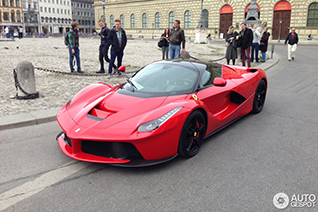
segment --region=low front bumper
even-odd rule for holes
[[[130,143],[112,142],[92,141],[69,139],[66,134],[63,132],[56,137],[59,146],[63,153],[69,157],[78,160],[87,162],[102,163],[109,164],[117,166],[134,167],[138,167],[154,165],[168,161],[176,157],[177,154],[167,158],[155,160],[145,160],[134,146],[134,145]]]

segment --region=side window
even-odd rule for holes
[[[199,86],[201,87],[199,88],[202,88],[206,86],[210,85],[214,84],[213,83],[212,79],[211,81],[212,75],[209,71],[205,70],[201,78]]]

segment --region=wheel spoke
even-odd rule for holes
[[[186,149],[187,151],[191,151],[190,150],[193,144],[193,137],[189,137],[188,139],[188,143]]]

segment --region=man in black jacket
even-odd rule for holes
[[[98,23],[101,28],[101,30],[99,34],[101,38],[101,43],[99,47],[99,53],[100,69],[97,73],[105,73],[104,66],[104,58],[109,64],[110,60],[108,56],[109,43],[107,40],[110,31],[107,27],[103,20],[100,19],[98,22]],[[115,67],[116,69],[116,66]]]
[[[117,57],[117,67],[120,67],[122,64],[122,60],[124,53],[124,49],[127,43],[127,39],[125,31],[121,28],[121,23],[119,19],[116,19],[115,21],[115,25],[113,29],[111,29],[107,40],[112,46],[111,49],[111,59],[109,64],[109,68],[108,72],[110,77],[112,73],[112,68],[113,68],[116,57]]]
[[[251,67],[251,47],[253,40],[253,33],[251,29],[247,28],[245,23],[242,23],[241,25],[241,29],[240,33],[236,38],[236,40],[240,40],[241,46],[241,52],[242,66],[245,66],[245,56],[247,56],[247,63],[248,67]]]
[[[284,45],[285,47],[288,41],[288,59],[289,61],[293,60],[294,61],[295,56],[295,52],[297,48],[298,40],[298,36],[296,32],[295,33],[295,28],[292,28],[291,32],[288,34],[285,40],[285,44]]]
[[[180,22],[179,20],[175,20],[174,25],[170,32],[170,41],[169,45],[170,59],[177,59],[180,57],[181,43],[182,45],[182,51],[186,51],[185,48],[185,38],[184,31],[181,27],[180,29]]]

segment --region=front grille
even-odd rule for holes
[[[134,145],[130,143],[113,142],[109,142],[95,141],[82,140],[82,152],[89,154],[98,156],[103,157],[113,158],[120,159],[125,159],[142,158],[142,157]]]

